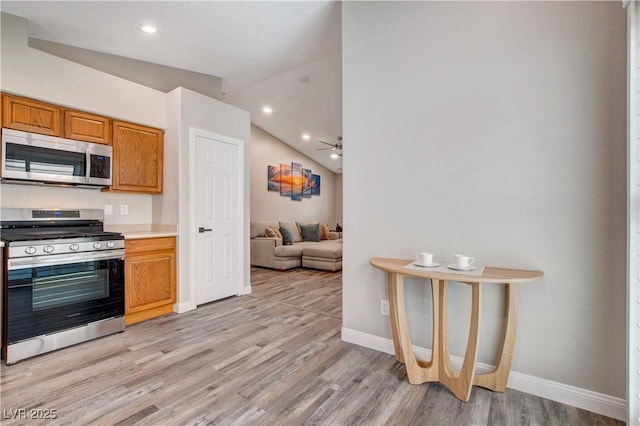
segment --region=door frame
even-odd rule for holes
[[[238,146],[238,188],[239,194],[238,198],[239,226],[239,242],[236,255],[238,256],[239,276],[238,286],[236,295],[244,294],[244,266],[245,262],[244,251],[244,226],[245,220],[244,197],[245,193],[244,188],[244,167],[245,145],[244,141],[201,129],[190,127],[189,132],[189,180],[189,218],[190,228],[188,234],[190,259],[189,260],[189,267],[191,279],[189,283],[193,309],[197,308],[197,264],[196,260],[197,240],[196,229],[197,225],[196,208],[197,210],[196,195],[197,163],[197,151],[196,146],[198,137],[203,137]]]

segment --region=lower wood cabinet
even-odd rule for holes
[[[176,297],[176,237],[171,237],[125,240],[125,297],[126,301],[125,322],[128,325],[172,312]]]

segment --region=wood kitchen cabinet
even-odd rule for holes
[[[128,325],[169,313],[173,312],[173,305],[176,300],[176,237],[165,237],[163,238],[150,238],[129,240],[125,240],[125,323]]]
[[[64,111],[64,137],[66,138],[108,145],[112,145],[111,136],[111,120],[106,117],[79,111],[66,109]]]
[[[42,102],[20,97],[2,94],[2,127],[48,135],[59,137],[62,133],[62,108]]]
[[[164,134],[162,130],[130,123],[113,120],[113,178],[111,190],[152,193],[162,193],[163,183],[163,154]]]

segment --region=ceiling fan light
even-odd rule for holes
[[[151,25],[147,25],[141,24],[138,28],[142,31],[149,34],[153,34],[153,33],[157,32],[157,28]]]
[[[339,154],[336,152],[332,152],[330,156],[333,160],[334,158],[334,160],[339,158]]]

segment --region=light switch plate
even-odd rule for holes
[[[104,207],[104,215],[107,216],[113,215],[113,205],[111,204],[105,204]]]
[[[124,216],[128,215],[128,205],[126,204],[121,204],[120,207],[120,214]]]

